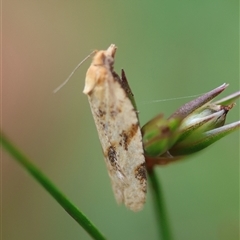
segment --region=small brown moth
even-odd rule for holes
[[[97,51],[94,56],[91,65],[86,74],[85,86],[83,91],[88,97],[92,113],[97,129],[109,175],[111,180],[115,197],[118,203],[124,203],[130,209],[134,211],[140,211],[145,203],[147,186],[146,175],[145,161],[142,141],[142,137],[137,114],[132,101],[130,99],[132,94],[127,82],[124,72],[122,72],[122,79],[113,71],[114,58],[116,51],[116,47],[113,43],[107,50]]]

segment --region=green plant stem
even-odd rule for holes
[[[169,223],[166,209],[164,201],[163,196],[162,190],[160,184],[158,180],[155,172],[153,168],[150,170],[148,170],[148,174],[149,184],[150,184],[153,197],[154,211],[156,215],[156,219],[158,224],[159,235],[159,239],[162,240],[171,240],[173,239],[172,236]]]
[[[52,196],[65,210],[77,223],[85,229],[93,239],[100,240],[104,240],[106,239],[101,233],[87,218],[84,214],[63,195],[45,175],[40,171],[39,171],[37,167],[33,165],[29,159],[23,154],[0,132],[0,136],[1,144],[9,154],[23,166]]]

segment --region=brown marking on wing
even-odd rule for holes
[[[97,114],[101,119],[105,114],[106,116],[106,111],[99,109]]]
[[[142,189],[145,193],[146,191],[146,178],[147,180],[146,172],[145,163],[142,164],[135,168],[135,178],[139,180],[139,181],[143,187]]]
[[[133,137],[134,137],[138,130],[138,124],[132,124],[132,125],[126,132],[124,129],[120,135],[121,139],[122,138],[119,143],[120,146],[124,145],[124,149],[127,151],[128,150],[128,146],[130,143]]]
[[[114,167],[116,167],[117,161],[117,154],[114,146],[110,146],[107,150],[107,156],[109,160],[111,165]]]
[[[117,109],[115,104],[114,104],[110,106],[110,115],[113,119],[114,121],[116,116],[117,117],[118,114],[122,112],[122,110],[118,105]]]
[[[112,110],[110,112],[110,116],[115,120],[116,115],[117,117],[118,112],[114,110]]]
[[[111,165],[118,175],[119,177],[122,176],[120,177],[125,177],[124,173],[122,172],[121,168],[118,163],[118,159],[116,150],[115,146],[111,145],[107,150],[106,154],[105,155],[109,161]]]
[[[101,125],[102,127],[103,132],[106,128],[106,120],[105,122],[106,110],[105,112],[104,107],[98,107],[100,108],[96,109],[95,113],[97,117],[97,119],[95,120],[98,125],[99,123],[100,127]]]

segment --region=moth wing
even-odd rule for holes
[[[109,74],[100,91],[96,92],[96,87],[94,93],[88,95],[91,108],[98,132],[104,154],[105,160],[115,196],[118,203],[124,203],[129,208],[134,211],[140,210],[145,202],[146,188],[146,178],[145,159],[143,153],[142,138],[138,120],[137,114],[133,106],[126,93],[119,83]]]

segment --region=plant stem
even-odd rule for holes
[[[157,179],[156,173],[155,172],[153,168],[150,170],[148,170],[149,179],[149,183],[151,187],[153,198],[154,210],[156,214],[156,218],[158,225],[159,235],[159,239],[162,240],[173,240],[168,219],[167,212],[164,201],[163,196],[162,190],[159,182]]]
[[[30,160],[15,147],[0,131],[0,138],[1,144],[9,154],[23,166],[52,196],[65,210],[77,223],[85,229],[93,239],[100,240],[104,240],[106,239],[102,234],[87,218],[84,214],[61,193],[54,185],[37,167],[32,164]]]

